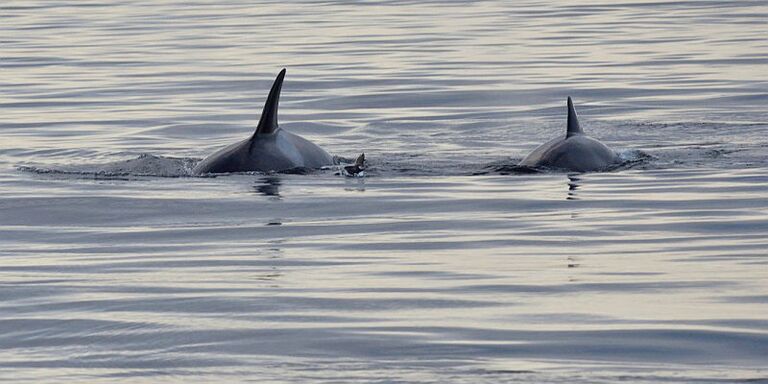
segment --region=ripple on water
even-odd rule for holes
[[[765,1],[502,2],[434,1],[321,2],[64,2],[10,0],[2,6],[3,55],[0,88],[0,364],[0,380],[44,382],[205,381],[482,383],[767,382],[768,198],[766,91]],[[279,111],[282,127],[313,140],[345,163],[364,151],[370,166],[364,178],[337,177],[332,169],[296,174],[235,174],[218,177],[186,177],[198,159],[252,132],[276,71],[289,68]],[[573,96],[585,131],[621,152],[627,163],[609,172],[579,175],[521,169],[515,164],[539,144],[565,132],[565,97]]]

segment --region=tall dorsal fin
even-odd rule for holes
[[[574,135],[583,134],[583,132],[578,121],[578,117],[574,107],[572,101],[571,97],[568,97],[567,102],[568,113],[567,120],[567,133],[566,137],[570,137]]]
[[[259,134],[269,134],[275,132],[278,128],[278,108],[280,95],[283,81],[286,71],[286,69],[282,69],[273,84],[270,92],[264,106],[259,123],[254,134],[254,137]]]

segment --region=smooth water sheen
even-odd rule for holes
[[[61,1],[3,0],[0,15],[0,382],[394,382],[437,383],[768,382],[768,29],[766,1],[357,1]],[[254,129],[272,80],[282,67],[289,68],[281,99],[280,124],[348,160],[365,151],[370,167],[365,178],[344,178],[329,169],[307,174],[188,176],[196,161],[224,145],[244,139]],[[513,165],[539,144],[565,132],[566,96],[573,96],[584,131],[620,151],[627,163],[612,172],[576,175],[516,172]]]

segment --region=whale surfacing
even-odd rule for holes
[[[277,118],[279,99],[283,81],[286,72],[284,68],[278,75],[274,82],[264,107],[258,126],[251,137],[218,150],[201,161],[194,168],[193,173],[197,175],[215,173],[259,171],[263,172],[288,170],[295,168],[320,168],[334,163],[333,157],[320,147],[298,135],[289,132],[279,127]]]
[[[618,154],[613,150],[601,142],[584,134],[579,124],[577,115],[570,96],[567,100],[568,113],[566,137],[559,137],[551,140],[539,146],[521,161],[518,166],[534,168],[554,168],[577,172],[588,172],[605,170],[620,162]]]

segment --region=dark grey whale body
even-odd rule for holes
[[[568,108],[567,131],[565,137],[559,137],[551,140],[539,146],[521,161],[517,166],[535,168],[554,168],[578,172],[585,172],[605,170],[620,162],[618,154],[613,150],[601,142],[584,134],[579,124],[577,115],[570,97],[568,97],[567,104]]]
[[[284,68],[276,78],[266,102],[258,125],[253,135],[245,140],[228,146],[208,156],[195,166],[193,173],[198,174],[257,171],[263,172],[288,170],[295,168],[320,168],[334,163],[333,157],[317,145],[297,135],[280,128],[278,124],[277,116],[280,93],[286,71]]]

